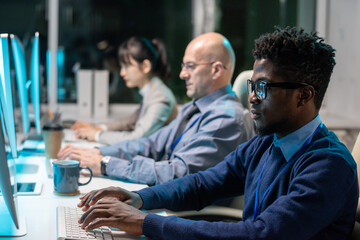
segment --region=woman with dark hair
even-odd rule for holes
[[[138,87],[143,98],[142,102],[138,109],[129,117],[101,125],[94,125],[90,123],[77,121],[71,128],[77,131],[77,137],[110,145],[123,140],[145,137],[150,135],[163,126],[167,124],[175,118],[177,114],[177,106],[175,98],[170,89],[163,83],[170,75],[170,67],[167,59],[165,47],[162,41],[158,39],[149,40],[145,38],[136,37],[132,37],[120,45],[119,52],[119,60],[121,68],[120,73],[125,82],[127,87],[132,88]]]

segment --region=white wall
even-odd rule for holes
[[[357,125],[360,126],[360,93],[360,0],[318,0],[317,19],[317,30],[321,36],[325,36],[327,42],[336,49],[336,63],[329,87],[326,94],[323,106],[327,113],[332,113],[357,122]]]

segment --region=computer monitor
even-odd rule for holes
[[[23,46],[21,42],[15,35],[11,34],[10,36],[13,56],[16,75],[17,84],[20,103],[22,121],[23,131],[25,137],[28,133],[30,128],[30,124],[28,106],[29,102],[28,99],[27,78],[27,74],[26,70],[24,50]]]
[[[36,130],[36,134],[32,134],[28,137],[36,139],[41,138],[41,132],[40,109],[40,87],[39,64],[39,34],[37,31],[33,40],[31,57],[30,59],[29,80],[27,80],[27,76],[25,56],[25,52],[20,40],[16,36],[12,34],[10,36],[16,76],[17,84],[18,88],[21,111],[23,131],[25,138],[30,130],[30,123],[29,116],[34,120]],[[28,91],[30,87],[30,95],[33,108],[33,114],[29,115],[29,113],[28,105],[29,102]]]
[[[34,117],[36,130],[37,134],[41,134],[40,110],[40,89],[39,68],[39,33],[37,32],[36,31],[33,43],[31,58],[30,75],[31,86],[30,84],[31,92],[31,101],[33,105]]]
[[[12,158],[8,158],[5,148],[6,143],[4,138],[5,132],[3,126],[4,125],[0,125],[0,188],[1,192],[0,201],[0,237],[16,237],[23,236],[27,233],[26,226],[25,218],[19,214],[17,203],[17,195],[15,186],[17,185],[16,180],[15,160]]]
[[[12,90],[12,85],[10,73],[10,64],[9,53],[8,38],[8,34],[0,34],[0,95],[1,107],[3,115],[3,125],[5,125],[9,143],[11,150],[13,159],[18,157],[16,137],[15,128],[15,122],[13,101]]]

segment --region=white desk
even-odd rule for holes
[[[45,158],[40,154],[35,154],[33,157],[19,158],[18,162],[25,164],[27,163],[32,166],[37,165],[38,167],[36,174],[33,173],[29,174],[22,174],[18,175],[18,179],[23,180],[34,180],[34,177],[43,181],[43,188],[40,196],[19,196],[18,201],[19,213],[26,217],[27,233],[25,236],[17,238],[1,238],[4,239],[10,239],[29,240],[42,239],[51,240],[57,238],[57,230],[56,209],[59,205],[75,207],[79,200],[79,195],[70,197],[58,196],[53,193],[53,179],[48,178],[45,166]],[[82,195],[83,194],[95,189],[110,186],[117,186],[122,187],[128,190],[139,190],[147,186],[146,185],[129,183],[98,177],[94,177],[88,185],[78,187]],[[87,179],[85,176],[82,182],[83,182]]]

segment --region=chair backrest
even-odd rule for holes
[[[236,77],[236,78],[233,85],[233,90],[238,98],[239,98],[241,102],[245,108],[249,108],[248,98],[247,87],[247,80],[250,79],[251,79],[253,72],[252,70],[247,70],[242,72]]]
[[[352,155],[355,160],[357,164],[357,170],[359,185],[359,191],[360,189],[360,132],[356,140],[352,151]]]

